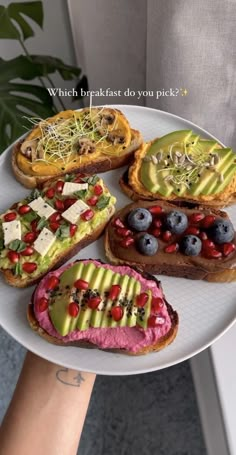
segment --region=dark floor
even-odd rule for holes
[[[189,363],[185,362],[177,366],[158,372],[127,377],[109,377],[101,376],[97,377],[95,386],[80,445],[79,455],[206,455],[206,451],[201,430]],[[24,355],[24,349],[20,346],[0,328],[0,422],[4,414],[16,383]]]

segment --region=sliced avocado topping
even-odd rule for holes
[[[64,337],[75,329],[85,330],[91,327],[95,328],[133,327],[138,323],[142,327],[146,328],[151,309],[149,302],[152,295],[152,291],[146,291],[151,296],[144,308],[139,308],[136,304],[136,298],[141,292],[141,283],[136,279],[125,274],[123,275],[112,270],[97,266],[92,262],[85,264],[81,262],[75,264],[69,269],[61,274],[59,290],[50,302],[49,311],[51,320],[56,330]],[[112,309],[117,306],[122,308],[123,315],[119,320],[115,320],[112,316]],[[68,310],[71,302],[78,304],[79,311],[77,316],[71,316]],[[109,295],[112,285],[119,285],[120,291],[114,299],[110,299]],[[83,290],[79,289],[74,285],[77,280],[85,280],[88,284],[88,288]],[[90,308],[89,301],[94,297],[100,299],[99,305],[95,309]]]
[[[230,182],[234,175],[233,167],[228,175],[227,169],[234,163],[236,157],[234,153],[231,149],[223,148],[219,148],[217,142],[213,140],[203,140],[196,134],[191,131],[185,130],[171,133],[159,139],[152,143],[142,161],[140,172],[141,181],[146,189],[154,194],[158,193],[168,198],[172,193],[178,196],[182,196],[186,194],[197,196],[202,194],[206,195],[215,194],[224,189]],[[235,173],[236,171],[236,162],[235,164]],[[225,177],[227,172],[227,179]]]

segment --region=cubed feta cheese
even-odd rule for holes
[[[5,246],[9,244],[12,241],[17,240],[15,239],[21,240],[21,222],[18,220],[14,220],[9,222],[4,222],[2,223],[4,235],[4,242]]]
[[[70,195],[77,191],[88,189],[88,183],[81,183],[65,182],[63,189],[62,195],[65,196]]]
[[[51,231],[44,227],[43,229],[34,243],[34,248],[42,257],[46,255],[50,248],[53,244],[56,239],[56,237]]]
[[[36,199],[29,203],[29,206],[41,217],[45,217],[47,220],[55,211],[50,205],[46,203],[42,197],[40,197]]]
[[[62,213],[62,217],[68,221],[73,224],[76,224],[81,214],[82,213],[88,209],[89,209],[89,207],[86,203],[81,200],[79,200],[77,201],[65,211]]]

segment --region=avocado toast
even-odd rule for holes
[[[116,200],[111,194],[101,178],[95,175],[89,176],[82,174],[70,174],[60,178],[56,178],[44,183],[40,190],[35,189],[23,200],[17,203],[0,215],[0,270],[8,284],[18,287],[25,287],[37,282],[50,270],[63,263],[83,248],[94,241],[99,237],[113,213]]]
[[[236,236],[234,228],[227,214],[222,211],[202,207],[192,208],[180,207],[161,201],[145,201],[140,200],[125,207],[117,212],[107,226],[105,237],[105,244],[106,256],[112,264],[125,264],[137,267],[141,270],[152,273],[192,279],[200,279],[213,282],[230,282],[236,280]]]
[[[93,347],[133,355],[138,355],[162,349],[174,340],[178,329],[178,315],[166,301],[159,281],[150,275],[138,271],[128,266],[113,266],[109,264],[104,264],[99,260],[81,260],[50,273],[43,278],[35,290],[28,308],[28,320],[32,329],[49,342],[65,346],[72,345],[83,347]]]
[[[142,138],[139,132],[131,128],[127,119],[119,110],[106,107],[98,108],[92,107],[77,111],[67,110],[45,120],[32,120],[34,127],[30,133],[13,147],[12,158],[12,169],[18,181],[28,188],[39,187],[44,181],[54,177],[78,171],[89,173],[103,172],[120,167],[128,163],[133,154],[142,144]]]
[[[214,207],[218,208],[223,207],[235,201],[236,187],[236,154],[229,148],[222,148],[215,140],[206,140],[189,130],[180,130],[168,134],[143,145],[141,149],[135,153],[135,159],[128,172],[120,181],[121,186],[125,193],[135,200],[141,199],[152,200],[160,199],[176,203],[185,202]]]

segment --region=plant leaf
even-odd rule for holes
[[[76,86],[75,90],[77,94],[77,95],[73,97],[72,101],[74,101],[82,99],[84,97],[81,95],[81,91],[87,92],[89,90],[88,81],[87,77],[84,74],[78,82]]]
[[[43,22],[43,8],[42,1],[34,1],[32,2],[25,2],[11,3],[6,7],[0,5],[0,38],[7,39],[21,39],[25,40],[30,37],[34,36],[34,32],[30,24],[26,20],[24,16],[28,17],[36,23],[42,28]],[[21,32],[20,35],[19,28]]]
[[[23,251],[26,247],[26,243],[20,240],[16,239],[17,240],[14,240],[8,244],[7,248],[13,251],[19,252]]]
[[[68,65],[64,63],[61,59],[53,57],[42,55],[31,55],[31,57],[33,64],[38,66],[40,67],[42,72],[41,75],[44,76],[50,73],[55,73],[53,72],[58,71],[63,80],[72,80],[75,76],[79,76],[81,72],[81,69],[75,66]]]
[[[110,198],[111,197],[107,196],[104,195],[100,197],[99,200],[96,205],[96,208],[100,209],[100,210],[105,208],[109,203],[110,199]]]

